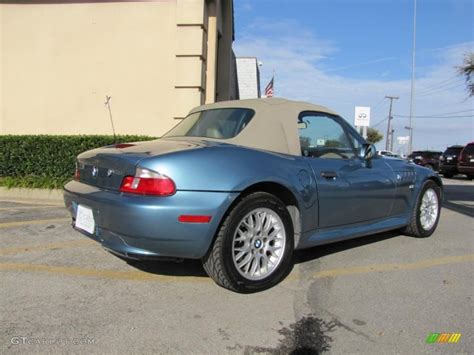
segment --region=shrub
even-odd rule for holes
[[[0,135],[0,185],[11,187],[37,187],[56,188],[60,187],[73,176],[76,156],[82,152],[103,146],[119,143],[149,140],[155,138],[146,136],[126,135],[117,136],[115,140],[113,136],[105,135],[70,136],[62,135]]]

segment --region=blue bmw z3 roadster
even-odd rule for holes
[[[146,142],[118,144],[84,152],[77,157],[75,179],[64,187],[65,203],[72,217],[74,228],[100,243],[107,250],[122,257],[139,260],[164,257],[201,259],[207,273],[220,286],[238,292],[255,292],[271,287],[283,279],[290,269],[294,249],[301,249],[390,230],[399,229],[402,233],[418,237],[429,237],[435,230],[439,220],[443,186],[436,172],[400,159],[378,157],[373,145],[367,144],[357,131],[336,113],[324,107],[306,103],[272,98],[223,102],[197,107],[175,127],[159,139]]]

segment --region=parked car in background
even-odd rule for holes
[[[455,145],[447,148],[445,152],[441,156],[439,160],[439,172],[445,176],[446,178],[450,178],[455,175],[459,173],[457,165],[458,163],[458,159],[464,147],[465,146]]]
[[[474,177],[474,142],[470,142],[472,143],[467,144],[465,148],[462,151],[459,157],[458,161],[458,165],[457,165],[459,173],[467,175],[468,179],[473,179]]]
[[[333,111],[321,106],[281,99],[272,98],[222,102],[197,107],[174,128],[158,140],[113,145],[88,151],[77,156],[75,179],[64,186],[64,199],[75,229],[102,244],[104,248],[119,256],[138,260],[165,257],[201,259],[206,272],[220,286],[239,292],[255,292],[271,287],[284,278],[291,269],[293,251],[395,229],[416,237],[429,237],[435,230],[439,220],[443,188],[441,179],[436,173],[400,159],[384,159],[377,155],[374,146],[367,143],[351,125]]]
[[[377,151],[377,154],[384,157],[387,157],[402,158],[397,154],[387,150],[379,150],[381,151]]]
[[[439,167],[439,161],[440,157],[443,153],[439,151],[415,151],[409,155],[409,159],[415,163],[416,164],[433,170],[438,171]]]

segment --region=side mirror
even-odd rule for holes
[[[361,149],[360,154],[360,158],[366,161],[369,161],[373,159],[376,155],[377,154],[375,146],[371,144],[365,144]]]

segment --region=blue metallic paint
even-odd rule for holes
[[[123,253],[193,258],[201,258],[207,251],[217,228],[225,212],[239,193],[204,192],[192,191],[178,191],[175,195],[168,197],[156,197],[132,195],[114,191],[109,191],[71,180],[64,188],[64,196],[67,207],[72,216],[76,215],[77,204],[81,204],[93,209],[94,217],[97,226],[95,235],[84,234],[102,243],[104,247]],[[213,215],[210,223],[199,223],[192,224],[178,222],[178,216],[184,214],[200,214]]]
[[[171,177],[174,181],[178,190],[203,191],[240,192],[257,183],[270,182],[279,184],[291,191],[298,203],[302,216],[302,231],[313,229],[317,220],[317,192],[316,185],[311,168],[307,163],[304,158],[258,150],[221,143],[209,143],[208,148],[162,155],[141,160],[139,166],[156,171]]]
[[[95,236],[88,235],[98,241],[106,248],[125,255],[202,258],[208,250],[220,223],[225,214],[241,192],[256,184],[267,182],[279,184],[291,192],[298,204],[302,234],[297,248],[304,248],[339,240],[352,238],[401,227],[407,224],[410,212],[424,181],[431,178],[441,185],[439,177],[432,171],[401,160],[393,159],[374,159],[368,167],[359,159],[352,160],[308,158],[256,150],[228,144],[187,137],[186,139],[173,138],[139,144],[134,147],[122,149],[104,148],[81,154],[77,160],[85,164],[107,164],[128,173],[138,166],[154,170],[171,177],[176,183],[177,193],[169,197],[156,197],[125,194],[118,191],[118,186],[96,187],[75,180],[66,185],[64,191],[65,203],[74,219],[78,203],[93,208],[97,228]],[[178,222],[177,217],[182,214],[213,215],[210,224],[188,224]],[[335,170],[340,174],[335,181],[321,179],[320,172],[328,169]]]

